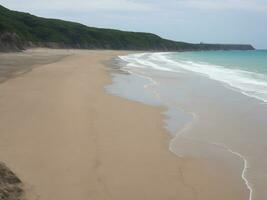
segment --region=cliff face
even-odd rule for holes
[[[0,51],[17,51],[32,47],[68,48],[87,49],[103,49],[126,50],[139,50],[162,51],[177,51],[200,50],[248,50],[255,49],[250,45],[235,45],[213,44],[193,44],[168,40],[162,38],[154,34],[148,33],[129,32],[109,29],[103,29],[90,27],[77,23],[54,19],[48,19],[34,16],[27,13],[12,11],[0,5]]]

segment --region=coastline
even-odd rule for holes
[[[164,117],[162,113],[166,108],[151,106],[123,99],[119,97],[106,94],[104,88],[111,83],[110,73],[104,64],[115,56],[131,53],[122,51],[90,51],[72,50],[70,55],[58,61],[38,67],[27,73],[0,84],[0,125],[1,129],[0,142],[0,160],[4,162],[16,173],[23,183],[26,197],[28,199],[66,199],[116,199],[120,200],[129,199],[181,199],[185,200],[204,199],[230,200],[243,199],[244,195],[241,187],[229,175],[236,177],[233,172],[223,166],[218,165],[216,160],[190,157],[178,157],[171,153],[168,148],[171,137],[164,127]],[[43,50],[45,54],[48,51],[56,54],[57,50]]]
[[[135,66],[134,62],[129,61],[129,66],[125,63],[123,58],[121,70],[125,72],[123,73],[113,72],[113,84],[106,88],[109,93],[134,101],[143,103],[148,105],[159,106],[163,106],[166,108],[162,112],[164,116],[165,127],[172,136],[169,147],[170,151],[181,158],[193,157],[199,159],[205,159],[219,171],[228,171],[228,176],[234,171],[233,177],[234,181],[226,180],[230,183],[235,182],[232,186],[241,186],[240,194],[243,194],[242,199],[252,199],[252,188],[245,175],[248,165],[247,160],[242,155],[219,143],[205,142],[198,139],[190,138],[183,134],[190,131],[190,130],[195,123],[204,120],[197,115],[199,114],[191,112],[195,109],[187,109],[193,105],[185,107],[180,101],[181,99],[176,99],[177,105],[173,107],[165,100],[171,100],[174,104],[174,99],[164,96],[164,89],[171,93],[183,93],[185,89],[178,87],[174,90],[170,90],[170,85],[163,86],[163,82],[170,82],[173,78],[178,81],[173,83],[175,85],[184,84],[182,80],[187,78],[192,79],[182,72],[183,75],[172,75],[171,73],[164,71],[159,72],[152,70],[143,68],[139,70],[139,66]],[[224,194],[220,194],[221,190],[215,187],[213,192],[208,190],[212,188],[204,188],[197,184],[197,182],[192,182],[200,193],[200,199],[219,198],[223,196],[228,199],[239,199],[240,197],[228,197],[230,189],[226,190]],[[192,99],[196,100],[198,98],[190,96],[183,99],[185,105],[187,101],[191,103]],[[219,182],[224,182],[226,181],[212,180],[212,177],[208,177],[207,179],[211,178],[209,181],[215,181],[212,185],[216,185]],[[198,150],[201,154],[189,152],[194,148]],[[179,113],[172,116],[168,113],[173,112],[178,109]],[[202,128],[197,130],[202,133],[206,130]],[[195,88],[195,85],[189,84],[187,87]],[[182,120],[182,125],[176,126],[173,124],[181,123]],[[200,107],[206,108],[208,104],[205,104]],[[207,196],[202,194],[205,189]],[[146,83],[143,79],[147,80],[151,83]],[[136,94],[129,94],[128,90]],[[208,196],[214,192],[215,196]],[[209,83],[214,85],[214,80]],[[189,120],[188,115],[193,117]],[[220,163],[223,167],[216,163],[216,162]],[[192,147],[188,148],[185,144]],[[143,63],[140,60],[141,67]],[[210,113],[207,108],[206,112]],[[217,128],[220,129],[219,123]],[[160,66],[155,67],[161,69]],[[165,76],[169,78],[164,79]],[[216,86],[220,84],[215,83]],[[220,122],[218,119],[216,123]]]
[[[229,174],[234,171],[236,172],[231,175],[236,178],[234,186],[240,185],[243,189],[244,199],[261,199],[265,196],[267,183],[266,170],[265,166],[267,161],[264,157],[266,150],[266,146],[263,141],[266,141],[266,116],[267,112],[266,108],[266,104],[254,96],[249,95],[232,88],[223,81],[217,81],[210,77],[199,73],[191,72],[196,68],[185,70],[180,68],[190,68],[191,65],[186,67],[181,64],[179,60],[170,60],[166,61],[165,57],[161,57],[156,53],[145,53],[141,54],[133,54],[125,56],[121,56],[122,62],[122,70],[129,72],[124,74],[114,73],[112,78],[113,82],[106,90],[113,95],[150,105],[167,107],[167,111],[163,111],[164,116],[165,128],[176,138],[172,138],[170,150],[180,157],[191,157],[212,160],[217,160],[222,166],[226,167],[222,170],[228,169]],[[262,52],[255,52],[251,56]],[[182,120],[182,125],[177,126]],[[216,185],[216,179],[213,184]],[[190,115],[192,119],[188,119]]]

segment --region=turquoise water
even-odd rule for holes
[[[265,102],[267,102],[267,50],[256,50],[254,51],[208,51],[192,52],[172,53],[164,55],[171,61],[175,61],[177,63],[177,67],[180,67],[187,70],[196,72],[207,76],[210,78],[227,84],[233,88],[248,96],[256,98]]]
[[[254,51],[209,51],[189,52],[167,53],[150,53],[138,54],[121,57],[121,59],[129,63],[128,67],[131,67],[154,70],[174,72],[176,73],[187,72],[193,72],[198,74],[220,82],[245,95],[255,98],[264,102],[267,102],[267,50],[256,50]]]
[[[212,51],[190,52],[185,52],[177,53],[171,58],[176,59],[180,59],[188,61],[192,61],[201,62],[217,65],[222,66],[229,68],[234,69],[244,70],[257,73],[266,74],[267,74],[267,50],[257,50],[253,51]]]

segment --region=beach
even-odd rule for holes
[[[42,56],[53,55],[49,62],[32,64],[27,72],[5,80],[0,86],[0,161],[5,163],[22,181],[25,198],[31,200],[73,200],[103,200],[107,199],[126,200],[161,200],[165,199],[198,200],[214,199],[219,200],[243,200],[249,198],[249,191],[241,177],[240,165],[243,166],[242,160],[237,160],[227,154],[227,159],[233,160],[229,166],[224,159],[214,159],[210,157],[178,156],[169,150],[170,141],[173,137],[164,126],[166,107],[148,105],[126,99],[106,93],[105,88],[112,83],[112,78],[109,68],[109,62],[115,57],[132,53],[126,51],[64,50],[38,49],[25,52],[32,55],[37,52]],[[14,53],[12,59],[14,66],[19,66],[21,53]],[[216,155],[225,153],[220,151]]]

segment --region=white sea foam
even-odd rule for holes
[[[169,53],[143,53],[141,54],[133,54],[125,56],[119,56],[123,61],[127,62],[126,70],[130,72],[132,68],[141,68],[153,70],[159,70],[180,73],[184,73],[183,69],[184,70],[199,73],[208,77],[211,79],[219,81],[226,83],[233,88],[245,95],[267,102],[267,79],[264,75],[252,72],[245,71],[234,69],[225,68],[221,66],[211,65],[207,63],[198,63],[190,61],[182,61],[173,60],[168,57]],[[226,146],[222,144],[216,143],[209,143],[215,145],[229,152],[243,160],[244,164],[241,176],[245,183],[250,193],[249,200],[252,200],[253,189],[246,176],[247,171],[249,167],[248,162],[244,156],[237,152],[232,150]],[[193,126],[195,122],[199,120],[197,115],[195,113],[191,113],[193,120],[185,125],[183,129],[178,132],[176,136],[170,142],[170,151],[175,152],[172,148],[172,143],[185,132]],[[149,78],[152,86],[157,84],[153,79]],[[160,98],[159,94],[156,94],[157,98]],[[147,87],[148,85],[144,86]]]
[[[219,143],[209,142],[212,145],[214,145],[225,150],[238,157],[244,162],[241,176],[246,185],[248,190],[249,190],[249,200],[252,200],[253,192],[253,188],[251,184],[249,182],[246,175],[247,171],[249,168],[249,164],[246,158],[241,154],[231,149],[224,145]],[[176,151],[173,148],[173,143],[178,139],[176,138],[182,137],[183,134],[193,127],[193,126],[199,119],[199,118],[195,113],[191,113],[192,117],[193,115],[193,120],[185,125],[182,129],[178,131],[175,137],[170,141],[169,150],[175,154],[177,155]],[[183,155],[179,155],[177,156],[183,157]]]
[[[120,56],[120,58],[128,63],[127,67],[143,68],[155,70],[160,70],[174,72],[182,73],[183,70],[190,71],[204,75],[211,79],[225,83],[245,95],[255,98],[264,102],[267,102],[267,76],[263,74],[252,72],[236,69],[226,68],[222,66],[217,65],[213,65],[206,63],[200,63],[191,61],[175,60],[171,59],[169,55],[172,55],[169,53],[143,53],[141,54],[133,54],[125,56]]]

